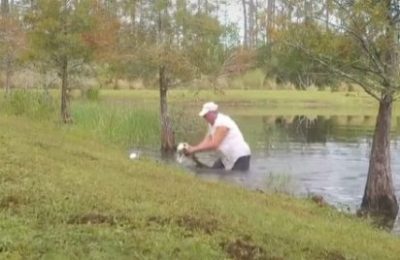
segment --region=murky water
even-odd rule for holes
[[[237,116],[237,121],[251,145],[253,153],[250,172],[244,173],[233,173],[193,168],[190,161],[185,162],[185,167],[195,172],[198,176],[209,180],[224,181],[238,184],[250,189],[273,189],[288,192],[298,196],[305,196],[309,194],[318,194],[323,196],[327,202],[341,209],[353,212],[360,206],[367,177],[370,150],[375,118],[368,116],[360,116],[356,117],[348,116],[315,117],[311,119],[305,116],[280,117],[276,116],[243,117]],[[394,184],[398,198],[400,198],[400,147],[399,120],[394,120],[392,135],[392,168]],[[214,158],[211,154],[203,154],[200,158],[211,165]],[[400,225],[396,224],[395,232],[400,233]]]

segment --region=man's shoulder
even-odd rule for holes
[[[222,113],[218,113],[218,114],[215,125],[220,126],[230,126],[233,122],[233,120],[228,116]]]
[[[227,115],[223,113],[219,112],[218,111],[217,121],[219,119],[223,120],[228,119],[229,119],[231,118]]]

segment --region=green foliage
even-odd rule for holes
[[[200,72],[208,75],[216,73],[222,64],[224,56],[224,52],[223,47],[220,41],[224,28],[217,19],[204,13],[200,13],[193,15],[186,15],[186,19],[183,20],[183,24],[179,24],[177,25],[182,26],[185,33],[185,37],[182,42],[183,46],[183,50],[193,64]]]
[[[83,95],[87,100],[92,101],[99,101],[100,89],[98,88],[91,87],[83,90]]]
[[[175,10],[169,6],[168,1],[154,1],[142,7],[145,13],[141,18],[143,23],[134,25],[136,33],[121,35],[120,44],[121,59],[116,62],[114,67],[118,69],[125,78],[140,77],[146,79],[154,79],[160,67],[165,66],[170,84],[177,83],[191,80],[203,74],[214,74],[218,72],[220,67],[223,62],[225,54],[221,37],[228,38],[232,30],[225,32],[225,28],[217,18],[205,12],[196,12],[192,10],[187,2],[178,2]],[[154,23],[154,21],[159,21],[159,23]]]
[[[32,44],[31,55],[34,59],[44,61],[57,68],[61,66],[64,59],[79,63],[86,62],[90,57],[92,50],[84,37],[86,33],[93,29],[93,18],[90,14],[90,0],[79,1],[68,3],[63,1],[45,0],[39,0],[37,4],[37,11],[30,13],[26,16],[26,21],[31,25],[33,29],[30,34],[31,44]]]
[[[170,104],[171,109],[170,110],[171,118],[173,123],[175,136],[177,142],[181,142],[185,141],[186,142],[195,143],[199,141],[199,138],[202,138],[205,132],[206,127],[205,123],[203,119],[197,116],[197,110],[193,111],[193,105],[188,103],[182,104],[174,104]]]
[[[2,100],[1,105],[5,111],[9,114],[14,115],[22,115],[38,119],[49,119],[54,117],[56,109],[56,103],[52,97],[48,93],[44,92],[35,91],[15,90],[10,93]]]
[[[272,52],[270,57],[266,57],[267,60],[263,62],[265,64],[268,76],[276,79],[277,83],[291,83],[301,90],[313,85],[319,87],[332,86],[339,85],[338,76],[331,72],[326,66],[321,63],[319,59],[309,53],[310,49],[314,53],[319,53],[318,56],[325,57],[330,55],[334,55],[339,57],[351,54],[352,53],[343,53],[351,47],[342,49],[346,45],[346,41],[338,35],[331,33],[325,33],[323,27],[316,24],[293,24],[286,31],[282,31],[279,35],[279,42],[273,46]],[[266,48],[261,48],[260,51],[266,51]]]
[[[158,118],[158,114],[154,111],[138,108],[133,108],[126,106],[108,106],[96,102],[92,103],[84,102],[80,102],[75,104],[72,110],[73,116],[74,116],[75,128],[87,133],[91,133],[108,143],[113,143],[126,148],[131,148],[135,146],[142,146],[157,145],[159,141],[160,126]]]
[[[371,95],[379,99],[382,93],[390,93],[390,95],[399,90],[398,86],[399,77],[397,59],[390,59],[398,50],[398,31],[397,6],[390,1],[380,1],[368,0],[366,1],[332,1],[330,6],[332,15],[337,21],[321,23],[326,18],[324,13],[318,13],[314,19],[306,19],[302,22],[292,23],[277,33],[276,43],[273,47],[272,68],[267,70],[273,75],[277,75],[278,80],[293,82],[297,86],[302,87],[312,84],[319,86],[328,85],[336,86],[338,80],[346,82],[351,82],[363,87]],[[295,7],[301,7],[300,3],[296,3]]]
[[[102,22],[103,14],[102,6],[100,2],[89,0],[76,1],[46,0],[38,0],[34,8],[30,11],[26,17],[26,22],[30,27],[31,56],[33,60],[41,65],[45,69],[54,70],[61,80],[62,95],[61,96],[61,116],[64,123],[72,122],[70,115],[69,98],[68,92],[70,88],[70,84],[71,74],[81,72],[81,67],[93,57],[97,49],[104,49],[102,45],[97,43],[103,38],[102,30],[111,29],[115,29],[112,25],[109,27]],[[112,31],[111,35],[115,35]]]

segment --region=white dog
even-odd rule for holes
[[[185,142],[182,142],[178,144],[177,149],[177,155],[176,159],[179,164],[183,163],[185,156],[186,158],[185,151],[187,148],[188,150],[189,144]],[[196,167],[203,168],[208,168],[210,167],[206,165],[198,160],[198,158],[193,154],[189,157],[195,162],[196,166]]]
[[[185,157],[185,151],[189,146],[189,144],[187,143],[182,143],[182,142],[178,144],[177,149],[177,157],[176,159],[178,163],[183,163],[183,161]]]

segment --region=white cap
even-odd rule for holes
[[[219,110],[218,109],[218,105],[213,102],[208,102],[204,104],[201,111],[199,112],[199,116],[201,117],[205,116],[208,112],[215,111]]]

